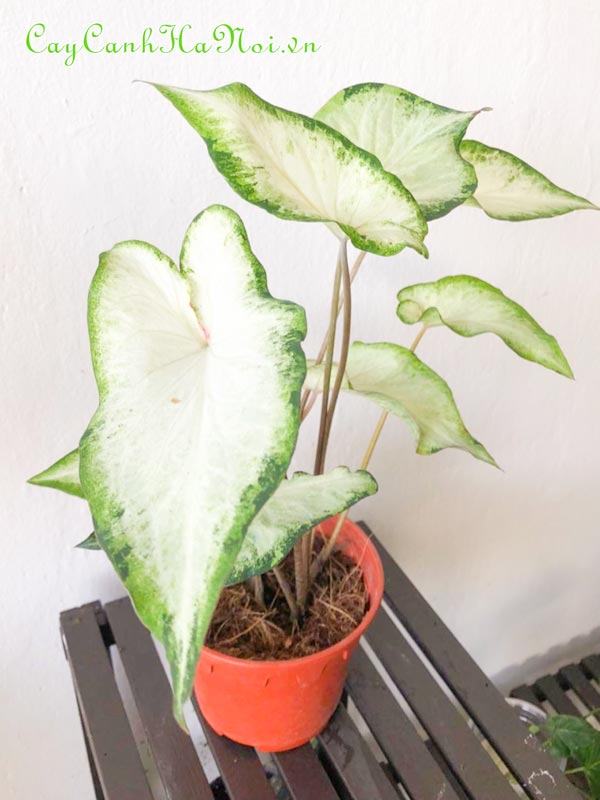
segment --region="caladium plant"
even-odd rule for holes
[[[396,302],[400,322],[422,325],[413,343],[351,341],[352,280],[367,253],[389,257],[408,247],[425,256],[428,223],[462,205],[475,205],[497,220],[527,220],[595,207],[591,202],[560,188],[514,155],[463,138],[478,110],[462,112],[441,106],[394,86],[366,83],[339,91],[312,117],[269,104],[241,83],[206,92],[156,85],[203,139],[215,165],[238,195],[283,219],[325,223],[339,241],[328,328],[321,352],[307,363],[301,347],[306,325],[302,308],[269,295],[265,271],[252,252],[242,221],[232,209],[213,205],[198,216],[187,229],[178,265],[146,242],[124,241],[102,255],[90,288],[88,316],[92,359],[101,402],[77,448],[31,480],[34,484],[56,488],[88,501],[95,530],[78,546],[105,551],[129,591],[140,618],[165,646],[171,669],[175,714],[183,724],[182,707],[190,693],[196,662],[220,592],[228,584],[256,578],[276,566],[294,548],[295,586],[284,593],[299,623],[314,578],[332,550],[348,507],[378,490],[374,479],[366,470],[388,415],[400,417],[414,433],[419,455],[456,447],[493,466],[494,459],[466,428],[448,384],[414,353],[427,328],[441,325],[464,337],[493,332],[520,356],[571,378],[571,369],[558,344],[524,308],[478,277],[457,275],[400,289]],[[338,396],[348,391],[377,404],[383,410],[357,470],[341,467],[325,472],[326,453]],[[286,476],[300,426],[318,397],[321,402],[314,471]],[[319,522],[338,513],[336,530],[316,557],[312,551],[313,529]],[[359,251],[352,271],[348,266],[347,241]],[[339,312],[343,315],[338,356],[335,352]]]

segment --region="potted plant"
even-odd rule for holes
[[[463,137],[475,113],[441,107],[391,85],[363,84],[340,91],[312,118],[273,106],[239,83],[208,92],[156,86],[204,139],[214,164],[238,194],[283,219],[326,223],[338,241],[329,323],[321,351],[307,362],[301,347],[306,325],[302,308],[269,295],[264,269],[253,254],[242,221],[232,209],[211,205],[192,222],[185,236],[178,265],[146,242],[124,241],[102,255],[89,294],[88,319],[93,366],[99,390],[99,406],[77,448],[30,481],[85,497],[90,507],[95,531],[80,546],[104,549],[128,590],[141,620],[165,646],[172,677],[174,714],[183,723],[183,706],[194,686],[203,714],[218,732],[265,750],[282,750],[302,744],[323,728],[339,700],[350,654],[379,607],[384,587],[381,565],[371,541],[346,516],[349,507],[378,489],[367,468],[387,418],[396,415],[412,428],[420,455],[455,446],[494,466],[494,459],[465,427],[448,384],[414,353],[428,328],[441,325],[464,337],[494,332],[517,354],[570,378],[573,374],[557,342],[520,305],[478,277],[458,275],[402,288],[396,297],[399,321],[421,326],[409,348],[393,342],[351,342],[352,282],[367,253],[386,257],[408,247],[425,256],[428,223],[462,205],[475,206],[492,218],[517,221],[547,217],[596,206],[562,189],[514,155]],[[342,391],[360,395],[381,407],[381,415],[358,468],[324,469],[335,410]],[[315,404],[320,410],[313,473],[286,476],[300,426]],[[357,251],[353,267],[348,266],[348,241]]]

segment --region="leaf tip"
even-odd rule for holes
[[[476,440],[473,440],[474,444],[471,453],[478,459],[503,472],[504,471],[485,447],[485,446]]]
[[[26,483],[35,486],[47,488],[55,488],[56,484],[53,475],[53,466],[25,480]]]
[[[189,735],[189,731],[183,712],[183,704],[180,698],[174,696],[172,708],[174,717],[177,723],[184,733]]]

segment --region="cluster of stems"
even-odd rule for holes
[[[350,343],[352,311],[352,300],[351,285],[366,255],[364,251],[360,251],[350,271],[348,262],[347,239],[340,242],[333,286],[328,327],[321,347],[314,362],[315,366],[323,364],[322,380],[318,388],[304,391],[301,401],[301,421],[305,420],[312,408],[320,391],[321,397],[320,417],[315,456],[314,475],[323,474],[333,419],[345,373]],[[338,516],[335,528],[316,556],[313,558],[315,530],[305,534],[294,546],[294,567],[295,593],[279,567],[275,567],[273,571],[289,607],[293,621],[298,623],[304,612],[312,584],[334,549],[339,534],[347,515],[347,510]],[[367,469],[389,413],[382,411],[360,463],[360,469]],[[337,365],[334,372],[334,356],[339,316],[342,312],[342,325]],[[262,595],[262,578],[252,585],[256,599],[264,608],[264,599]],[[410,348],[414,352],[426,329],[425,325],[417,335]]]

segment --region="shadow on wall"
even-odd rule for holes
[[[600,625],[587,634],[574,637],[567,642],[554,646],[542,654],[534,656],[520,664],[511,666],[499,672],[493,679],[497,687],[503,692],[507,694],[513,689],[522,684],[530,684],[542,676],[555,673],[564,666],[578,662],[586,656],[600,652]]]
[[[433,480],[408,480],[401,486],[392,486],[384,476],[382,493],[395,494],[398,522],[392,522],[381,507],[371,502],[363,515],[446,623],[500,688],[506,690],[600,650],[600,612],[597,601],[595,569],[600,553],[600,543],[593,532],[595,486],[580,481],[556,491],[556,484],[529,492],[511,485],[499,496],[484,482],[457,499],[457,480],[448,476],[434,487]],[[583,522],[574,533],[569,510],[573,508],[584,509]]]

